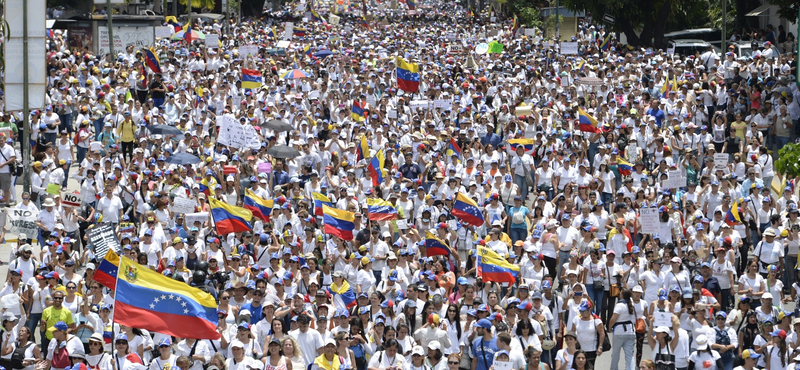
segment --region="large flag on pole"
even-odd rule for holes
[[[120,258],[119,272],[116,287],[114,321],[120,324],[183,338],[206,339],[220,339],[220,334],[216,330],[218,319],[216,301],[211,295],[198,289],[160,274],[127,258]]]

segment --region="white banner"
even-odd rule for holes
[[[66,193],[62,194],[62,204],[66,206],[79,207],[81,206],[82,200],[81,196],[79,192],[76,192],[72,193]]]
[[[341,18],[335,15],[331,14],[332,15],[329,15],[328,23],[331,25],[338,25]]]
[[[668,179],[664,181],[664,187],[672,189],[676,189],[679,188],[686,187],[687,183],[687,179],[685,175],[684,177],[683,171],[679,170],[672,171],[668,171]]]
[[[36,221],[39,213],[38,211],[25,210],[8,208],[6,211],[8,223],[10,227],[8,230],[8,235],[13,235],[6,238],[6,242],[17,242],[17,237],[20,233],[24,233],[28,239],[35,241],[38,239],[38,229],[36,225]]]
[[[197,204],[196,200],[180,196],[176,196],[173,200],[173,204],[172,209],[175,214],[181,214],[193,213]]]
[[[641,224],[641,232],[645,234],[660,233],[660,224],[658,216],[659,216],[658,208],[640,208],[640,215],[639,219]]]
[[[561,54],[564,55],[578,54],[578,42],[561,42]]]
[[[220,47],[219,40],[219,35],[213,34],[210,34],[206,35],[205,43],[205,47],[208,48],[218,48]]]
[[[170,38],[175,32],[174,33],[174,28],[170,26],[156,26],[154,29],[154,34],[156,38]]]
[[[446,110],[448,110],[452,108],[453,103],[451,99],[434,99],[433,104],[434,108],[442,108]]]
[[[198,212],[196,213],[189,213],[185,214],[185,224],[189,226],[190,227],[194,226],[194,222],[198,221],[202,224],[207,221],[209,216],[207,212]]]
[[[718,153],[713,155],[715,171],[720,169],[724,171],[723,172],[727,174],[729,170],[727,166],[729,162],[729,155],[726,153]]]
[[[246,57],[252,55],[258,55],[258,45],[250,44],[239,47],[239,54]]]
[[[115,53],[124,52],[129,45],[134,45],[134,51],[138,51],[139,49],[148,47],[154,44],[154,27],[150,26],[144,27],[114,27],[114,49]],[[98,51],[98,55],[102,56],[109,52],[109,39],[107,27],[98,26]]]
[[[240,124],[236,119],[236,118],[230,115],[225,115],[218,118],[218,126],[220,126],[219,136],[218,134],[217,142],[224,145],[238,149],[242,149],[247,147],[249,141],[246,127]]]

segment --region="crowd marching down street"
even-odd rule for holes
[[[274,10],[230,24],[203,18],[183,22],[170,16],[163,21],[177,32],[147,48],[128,47],[111,56],[67,48],[67,33],[57,30],[48,38],[47,108],[30,113],[31,142],[23,142],[21,112],[0,112],[0,188],[5,209],[2,234],[13,246],[2,296],[0,363],[6,370],[589,370],[594,368],[660,370],[800,369],[798,250],[800,246],[800,211],[794,177],[777,172],[778,150],[800,136],[796,44],[769,28],[742,36],[755,45],[753,56],[737,55],[734,49],[685,55],[622,44],[606,28],[587,19],[563,41],[521,24],[517,16],[448,3],[404,1],[394,10],[378,2]],[[31,192],[16,191],[24,171],[31,171]]]

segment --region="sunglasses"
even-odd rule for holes
[[[457,361],[448,361],[448,365],[459,365],[461,364]]]

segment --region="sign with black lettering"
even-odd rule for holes
[[[79,192],[76,192],[72,193],[66,193],[62,195],[62,204],[66,206],[76,207],[80,207],[81,203],[81,196]]]
[[[9,236],[14,234],[14,238],[21,233],[25,234],[32,242],[36,241],[38,236],[38,229],[36,225],[36,221],[38,217],[39,211],[22,209],[6,208],[8,222],[10,226],[8,232]],[[17,242],[10,237],[7,237],[6,242]]]
[[[107,251],[112,248],[118,253],[121,251],[121,244],[115,232],[110,224],[100,224],[86,230],[88,244],[94,247],[95,256],[99,260],[103,259]]]

